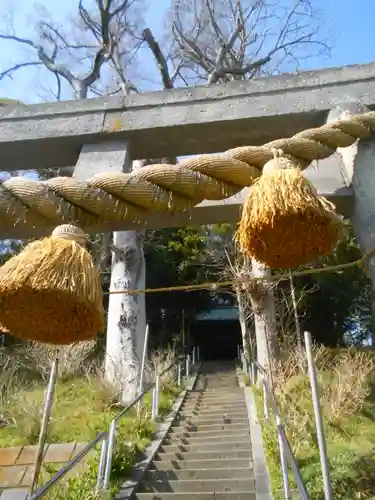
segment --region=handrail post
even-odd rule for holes
[[[190,357],[189,353],[186,357],[186,370],[185,374],[186,378],[188,378],[190,373]]]
[[[156,375],[155,390],[155,417],[158,417],[159,413],[159,400],[160,382],[160,378],[159,374]]]
[[[254,361],[251,361],[250,368],[250,374],[251,384],[254,385],[255,385],[255,365]]]
[[[285,450],[283,438],[281,430],[282,423],[280,418],[277,414],[276,419],[277,433],[279,445],[279,449],[281,465],[283,481],[284,488],[284,492],[285,500],[291,500],[291,493],[289,480],[287,463]]]
[[[312,395],[318,442],[324,489],[325,500],[332,500],[332,488],[329,470],[328,460],[324,430],[322,413],[321,411],[319,397],[319,390],[317,376],[312,347],[312,343],[311,334],[308,332],[304,332],[308,369]]]
[[[149,325],[147,324],[146,326],[144,342],[143,349],[141,367],[140,378],[139,383],[138,394],[142,393],[143,389],[144,373],[145,369],[145,365],[147,353],[148,346],[149,330]],[[137,419],[141,418],[140,417],[141,410],[142,404],[142,399],[140,399],[137,404]]]
[[[34,493],[38,485],[39,476],[42,465],[46,438],[47,437],[48,425],[50,418],[53,402],[56,381],[57,377],[59,360],[59,355],[57,352],[55,358],[52,364],[48,385],[46,393],[39,438],[38,447],[30,490],[30,496]]]
[[[200,359],[200,348],[201,347],[197,346],[197,360],[199,363]]]
[[[152,403],[151,418],[154,422],[156,418],[156,388],[154,387],[152,391]]]
[[[111,423],[109,432],[108,443],[107,455],[106,464],[103,483],[103,489],[106,490],[109,488],[109,484],[111,471],[112,461],[113,450],[115,445],[116,433],[116,429],[117,421],[114,419]]]
[[[181,365],[183,364],[179,363],[178,364],[178,369],[177,384],[179,388],[181,385]]]
[[[192,350],[192,365],[195,365],[196,359],[196,347],[194,346]]]
[[[105,438],[102,443],[100,459],[98,469],[98,471],[96,488],[96,492],[97,494],[100,490],[103,484],[104,474],[105,473],[106,461],[108,446],[108,440],[109,439]]]
[[[268,409],[267,392],[267,391],[264,379],[262,378],[263,396],[264,413],[264,417],[267,421],[269,417]]]

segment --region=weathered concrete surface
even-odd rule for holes
[[[338,150],[338,154],[342,157],[347,182],[352,184],[353,193],[355,194],[352,215],[353,229],[362,254],[363,255],[375,249],[375,174],[374,170],[375,162],[375,138],[369,138],[371,139],[359,141],[348,148],[342,148]],[[342,104],[331,110],[328,117],[328,121],[332,121],[368,111],[368,110],[361,101],[354,101],[346,104]],[[372,284],[372,343],[375,344],[375,256],[374,254],[367,260],[366,264]]]
[[[340,102],[358,99],[370,107],[375,105],[375,63],[363,65],[350,66],[257,79],[247,82],[234,82],[224,85],[205,86],[147,93],[128,97],[73,101],[22,107],[5,107],[0,109],[0,148],[1,170],[30,169],[71,166],[76,164],[82,145],[87,143],[107,140],[110,132],[110,139],[130,139],[132,146],[132,159],[151,158],[215,152],[242,145],[256,145],[278,138],[292,135],[301,130],[323,124],[330,109]]]

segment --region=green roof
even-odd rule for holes
[[[206,310],[196,314],[196,321],[236,321],[239,319],[238,307],[224,307],[222,308],[215,308]]]

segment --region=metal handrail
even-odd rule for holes
[[[96,486],[97,490],[101,489],[103,476],[104,476],[103,486],[104,488],[106,476],[108,477],[108,485],[110,476],[112,460],[112,456],[115,439],[116,426],[118,421],[124,416],[124,414],[137,404],[148,392],[156,386],[156,381],[151,384],[130,403],[115,416],[111,423],[109,432],[105,431],[101,432],[91,441],[76,455],[58,471],[27,500],[38,500],[44,497],[47,492],[62,478],[71,470],[99,443],[103,441],[102,446],[98,470],[97,484]],[[161,377],[175,366],[183,362],[189,355],[186,358],[178,356],[175,359],[169,366],[157,376]],[[112,439],[112,448],[109,447]]]
[[[51,477],[51,479],[38,489],[28,500],[38,500],[44,496],[51,488],[54,484],[62,478],[80,462],[98,443],[107,438],[108,432],[103,431],[99,434],[68,462],[56,473]]]
[[[271,407],[275,417],[279,444],[282,471],[284,486],[285,498],[287,499],[291,498],[291,495],[287,470],[287,462],[289,462],[297,488],[301,496],[302,500],[309,500],[310,498],[295,457],[292,451],[283,423],[282,423],[275,396],[273,390],[270,389],[266,378],[267,374],[267,370],[263,367],[254,359],[252,363],[262,375],[262,383],[264,394],[265,416],[267,419],[267,400],[271,402]]]
[[[112,464],[113,451],[115,443],[116,431],[118,421],[133,407],[143,398],[145,394],[158,385],[158,379],[168,372],[175,366],[182,362],[181,358],[178,355],[173,362],[164,370],[159,374],[157,374],[156,381],[151,384],[140,394],[125,408],[112,420],[109,431],[108,440],[108,447],[103,446],[100,462],[101,464],[104,460],[104,453],[106,453],[105,464],[102,469],[99,466],[98,476],[97,489],[108,490],[109,486]],[[188,365],[190,357],[188,353],[186,357],[187,375],[188,376]]]

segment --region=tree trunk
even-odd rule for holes
[[[108,310],[105,370],[106,378],[119,392],[122,405],[128,403],[137,395],[140,376],[141,363],[146,329],[146,313],[145,294],[124,294],[110,294]],[[111,279],[110,291],[146,289],[146,272],[143,248],[144,232],[128,231],[114,232],[113,238]],[[132,161],[132,171],[144,165],[144,161]]]
[[[263,280],[257,282],[255,288],[251,291],[250,298],[254,316],[257,350],[257,359],[260,365],[266,369],[272,366],[272,361],[278,359],[277,336],[277,327],[274,296],[270,282]],[[262,278],[267,278],[271,273],[270,269],[252,258],[252,273],[253,277]]]
[[[239,287],[236,287],[236,296],[238,305],[239,315],[239,319],[241,330],[243,351],[246,359],[249,363],[252,352],[250,340],[250,336],[248,330],[246,322],[246,310],[244,297]]]
[[[128,294],[112,294],[110,298],[108,312],[105,370],[107,380],[113,384],[120,393],[123,404],[131,401],[137,394],[146,324],[145,305],[145,294]],[[112,256],[111,291],[141,289],[145,289],[145,263],[143,251],[143,234],[132,231],[114,232]]]

